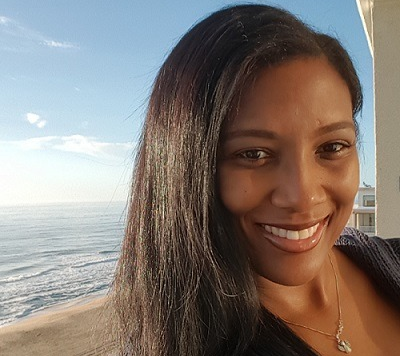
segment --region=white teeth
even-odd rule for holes
[[[316,231],[319,225],[319,223],[309,228],[297,231],[292,230],[288,230],[267,225],[263,225],[264,229],[269,233],[271,233],[282,238],[286,238],[291,240],[306,239],[312,236]]]
[[[309,237],[310,235],[308,231],[308,229],[304,230],[299,231],[299,239],[304,239]]]
[[[317,225],[315,225],[311,227],[308,229],[310,235],[313,235],[317,229]]]
[[[300,239],[299,238],[299,233],[298,231],[294,231],[288,230],[287,233],[287,239],[296,240]],[[285,237],[284,235],[283,237]]]

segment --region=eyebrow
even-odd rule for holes
[[[327,125],[322,127],[317,130],[318,133],[323,134],[329,133],[335,131],[346,129],[350,129],[354,130],[355,129],[355,125],[353,121],[352,122],[346,121],[340,121],[342,122],[338,122]]]
[[[256,137],[275,140],[279,138],[278,134],[272,131],[267,130],[249,129],[243,130],[237,130],[226,133],[223,137],[223,141],[228,141],[232,140],[236,138],[245,137]],[[335,131],[347,129],[355,130],[355,126],[353,122],[342,121],[340,122],[336,122],[322,127],[317,129],[317,133],[323,135],[321,134],[326,134]]]
[[[256,137],[270,139],[278,139],[279,137],[280,136],[272,131],[266,130],[246,129],[248,130],[238,130],[229,132],[225,135],[223,137],[223,141],[229,141],[236,138],[241,137]]]

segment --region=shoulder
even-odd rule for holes
[[[375,258],[373,257],[379,258],[392,259],[400,264],[400,238],[394,238],[384,239],[377,236],[369,236],[362,232],[354,228],[346,227],[337,241],[335,245],[342,250],[359,254],[359,253]]]
[[[400,302],[400,238],[395,238],[385,239],[375,236],[369,236],[354,228],[345,228],[335,245],[366,272],[380,289],[388,295],[396,303]]]

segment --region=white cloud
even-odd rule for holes
[[[8,18],[4,16],[0,16],[0,25],[6,25],[11,22],[11,19]]]
[[[91,156],[97,156],[103,152],[105,152],[105,148],[109,147],[112,144],[108,143],[98,142],[97,140],[91,137],[87,137],[80,135],[73,135],[61,138],[61,143],[53,146],[53,148],[58,150],[70,152],[81,153]]]
[[[42,120],[38,114],[32,113],[30,113],[30,112],[26,114],[26,118],[27,120],[30,124],[35,125],[39,128],[43,128],[47,123],[47,121],[46,120]]]
[[[32,113],[30,113],[30,112],[26,114],[26,118],[29,123],[33,124],[37,123],[40,119],[40,116],[38,114]]]
[[[0,34],[2,38],[2,43],[0,50],[18,52],[25,51],[32,48],[32,46],[44,46],[49,48],[64,49],[79,49],[79,46],[70,42],[55,40],[39,32],[22,25],[16,21],[10,18],[4,16],[0,16]]]
[[[67,42],[62,42],[51,40],[46,40],[42,43],[47,46],[50,47],[68,49],[74,49],[78,48],[77,46],[71,43]]]
[[[38,122],[37,125],[38,128],[43,128],[47,123],[47,121],[46,120],[42,120]]]
[[[53,144],[52,143],[53,141],[58,139],[58,137],[56,136],[47,136],[45,137],[37,137],[19,141],[3,142],[5,141],[1,142],[0,143],[10,143],[15,145],[25,150],[40,150],[44,149],[49,148],[51,149]]]
[[[53,150],[74,153],[104,159],[127,158],[127,154],[132,152],[134,148],[134,144],[130,143],[118,143],[102,142],[93,137],[89,137],[81,135],[72,135],[70,136],[49,136],[39,137],[18,141],[6,141],[0,142],[0,144],[11,144],[25,150]]]

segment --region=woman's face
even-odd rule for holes
[[[346,224],[352,209],[359,182],[358,161],[355,126],[352,117],[352,108],[350,92],[345,82],[325,58],[294,59],[275,67],[263,70],[255,82],[243,94],[237,113],[226,127],[220,147],[218,172],[219,192],[223,203],[234,219],[238,233],[243,239],[253,268],[257,276],[284,285],[300,285],[309,281],[316,276],[332,246]]]

